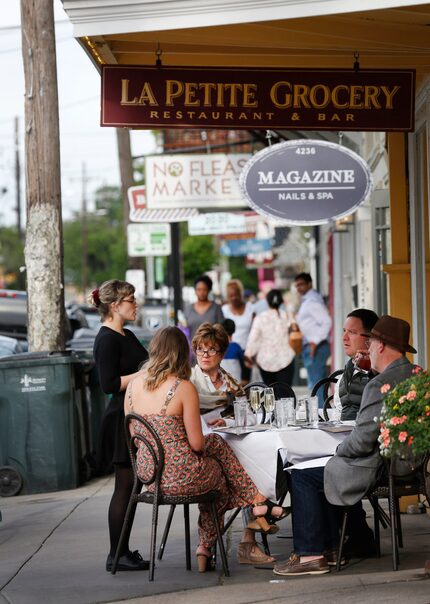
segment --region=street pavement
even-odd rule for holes
[[[273,574],[271,570],[238,564],[235,553],[242,529],[241,516],[236,519],[226,537],[231,577],[223,577],[220,562],[216,571],[198,574],[194,558],[192,572],[185,571],[184,538],[182,510],[177,508],[163,560],[156,563],[155,582],[148,582],[148,572],[120,572],[113,576],[105,571],[104,565],[108,551],[107,510],[113,487],[112,476],[93,480],[79,488],[67,491],[0,499],[0,509],[3,519],[0,525],[0,604],[85,604],[129,602],[147,604],[186,604],[253,603],[331,603],[399,603],[430,604],[430,581],[424,571],[425,562],[430,559],[430,516],[426,514],[402,514],[405,547],[401,554],[401,565],[397,572],[392,571],[390,538],[388,530],[382,530],[382,557],[378,559],[354,560],[341,572],[318,576],[284,578]],[[131,542],[132,549],[138,549],[148,558],[152,506],[140,504],[137,511]],[[291,519],[280,522],[281,532],[269,538],[272,553],[279,558],[287,557],[292,549]],[[191,514],[193,547],[197,544],[196,509]],[[159,526],[159,538],[164,526],[167,509],[162,508]]]

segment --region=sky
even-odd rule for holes
[[[60,0],[54,0],[56,32],[61,158],[63,219],[68,220],[81,208],[83,187],[82,178],[84,163],[87,176],[86,188],[89,212],[94,209],[93,199],[95,190],[102,185],[119,185],[119,173],[115,128],[100,128],[100,75],[80,45],[73,37],[73,27],[64,11]],[[0,226],[16,224],[17,219],[15,210],[16,202],[14,129],[15,117],[19,117],[19,148],[21,168],[21,190],[22,224],[25,225],[24,144],[24,76],[21,49],[20,0],[8,0],[2,3],[0,21],[0,74],[2,85],[0,97]],[[131,137],[133,155],[149,154],[155,150],[154,140],[150,131],[133,131]]]

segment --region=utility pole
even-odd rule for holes
[[[15,180],[16,201],[17,223],[17,229],[18,235],[21,240],[22,237],[21,212],[21,189],[20,185],[21,171],[20,166],[19,143],[19,118],[15,117]]]
[[[129,129],[116,128],[120,173],[122,194],[123,208],[123,213],[124,235],[127,240],[127,227],[129,219],[128,188],[134,185],[134,180],[133,165],[131,149]]]
[[[122,191],[125,241],[127,241],[127,226],[129,222],[129,213],[128,188],[134,185],[133,159],[131,153],[130,134],[128,129],[123,129],[117,128],[117,140]],[[146,297],[152,297],[154,285],[154,257],[146,257],[145,262],[146,272],[145,276],[146,286]],[[142,270],[142,264],[140,258],[132,258],[128,257],[128,267],[134,269]]]
[[[25,251],[28,299],[28,335],[30,351],[47,351],[64,350],[64,294],[60,162],[58,101],[53,0],[21,0],[22,49],[25,81],[25,137],[27,216]]]
[[[82,249],[82,292],[85,298],[88,287],[88,232],[87,209],[87,187],[88,179],[86,171],[86,163],[82,162],[82,195],[81,218],[81,227]]]

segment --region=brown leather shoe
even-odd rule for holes
[[[263,565],[272,567],[275,560],[272,556],[269,556],[262,551],[255,542],[241,542],[238,547],[237,556],[240,564]]]
[[[300,563],[300,557],[293,553],[287,561],[276,563],[273,572],[278,575],[286,576],[289,575],[294,576],[308,574],[315,575],[328,573],[330,570],[326,558],[324,557],[308,562]]]

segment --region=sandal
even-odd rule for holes
[[[208,555],[203,553],[197,553],[196,556],[197,560],[198,572],[202,573],[207,571],[211,571],[215,569],[215,561],[212,554]]]
[[[256,531],[260,531],[266,534],[274,534],[279,531],[279,527],[273,523],[269,523],[268,519],[265,515],[268,513],[269,509],[267,505],[267,499],[263,501],[257,502],[250,505],[247,509],[250,516],[247,526],[248,529]],[[266,512],[262,514],[255,514],[254,509],[258,507],[266,507]]]
[[[238,547],[237,554],[238,561],[240,564],[261,565],[266,565],[273,564],[276,559],[271,556],[269,556],[260,550],[258,546],[255,542],[241,542]]]
[[[280,505],[269,500],[268,499],[265,503],[266,506],[267,504],[268,512],[266,515],[269,521],[274,521],[276,522],[285,518],[291,513],[291,507],[283,507]],[[275,515],[271,512],[274,508],[278,508],[282,511],[280,515]]]

